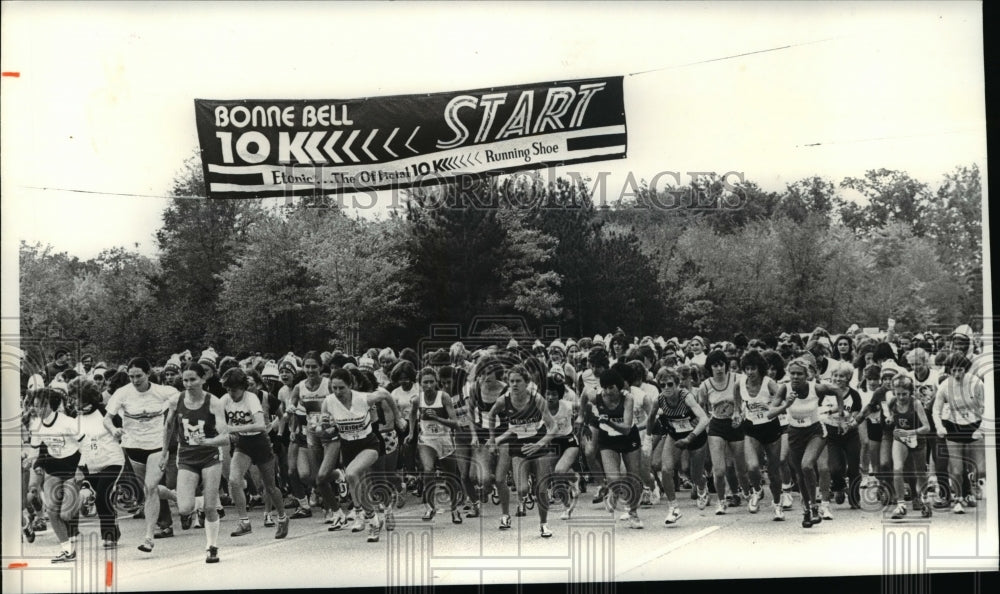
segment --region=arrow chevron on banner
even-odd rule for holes
[[[364,152],[373,160],[378,161],[378,157],[368,150],[368,146],[376,135],[378,132],[378,128],[373,129],[361,147]]]
[[[388,138],[383,146],[384,150],[394,158],[398,158],[398,155],[392,151],[389,147],[389,145],[397,132],[398,132],[399,128],[398,127],[393,129]]]
[[[335,130],[325,144],[323,150],[333,159],[334,163],[344,163],[344,160],[333,150],[333,146],[343,133],[341,130]]]
[[[350,149],[351,145],[360,133],[360,129],[352,131],[344,145],[340,148],[350,159],[356,163],[361,161]]]
[[[319,144],[320,142],[326,134],[326,132],[321,131],[312,133],[305,144],[304,149],[314,163],[326,163],[327,161],[323,154],[319,150]]]
[[[416,126],[413,132],[407,141],[404,146],[416,154],[419,154],[419,152],[411,147],[410,143],[413,139],[420,128],[420,126]]]

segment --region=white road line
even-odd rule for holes
[[[687,545],[718,530],[722,527],[717,525],[705,528],[697,532],[682,538],[639,559],[639,561],[631,564],[627,569],[616,571],[616,578],[620,578],[624,575],[636,569],[670,553],[679,548]]]

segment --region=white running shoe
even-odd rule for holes
[[[672,506],[664,522],[667,526],[668,525],[676,523],[681,516],[680,512],[676,506]]]
[[[727,508],[725,499],[719,499],[715,513],[717,515],[726,515],[726,508]]]
[[[891,516],[892,519],[901,519],[907,514],[907,509],[905,503],[899,502],[896,506]]]
[[[620,515],[619,520],[621,521],[625,521],[629,520],[631,516],[629,511],[625,511]]]
[[[783,491],[780,496],[780,504],[783,509],[787,511],[793,507],[793,498],[791,492]]]
[[[697,502],[697,506],[699,510],[703,510],[707,507],[709,500],[709,493],[707,489],[698,493]]]
[[[339,509],[336,511],[332,510],[328,510],[324,513],[324,517],[323,524],[331,524],[335,523],[335,521],[337,514],[340,510]]]
[[[540,524],[540,536],[543,538],[550,538],[553,534],[546,524]]]
[[[829,503],[826,501],[822,501],[819,506],[820,515],[823,520],[832,520],[833,518],[829,508]]]
[[[632,529],[643,529],[643,524],[637,514],[629,514],[628,519],[628,527]]]
[[[648,487],[644,487],[641,497],[641,502],[639,503],[643,506],[652,506],[652,491]]]
[[[351,532],[355,533],[364,531],[366,527],[366,523],[365,519],[361,513],[355,513],[353,518],[353,525],[351,529]]]
[[[773,509],[774,507],[774,516],[773,521],[784,521],[784,510],[780,504],[774,504]]]
[[[759,508],[759,503],[762,495],[760,489],[752,489],[748,501],[748,511],[754,514],[758,512]]]
[[[961,502],[961,500],[957,500],[952,510],[953,514],[965,514],[964,507]]]
[[[661,500],[662,496],[658,486],[653,489],[651,497],[651,505],[658,505]]]

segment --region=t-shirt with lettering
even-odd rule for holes
[[[257,395],[251,392],[244,392],[243,397],[239,402],[234,401],[228,393],[221,398],[227,425],[231,427],[237,427],[241,425],[252,425],[254,422],[254,415],[257,413],[263,414],[263,408]],[[261,435],[263,431],[252,431],[248,432],[233,430],[237,435],[244,436]]]
[[[56,412],[51,419],[42,421],[32,433],[31,444],[34,448],[45,444],[49,458],[64,459],[77,453],[80,449],[80,441],[83,437],[80,430],[80,424],[75,418]]]
[[[113,416],[117,414],[121,415],[123,432],[121,444],[123,448],[154,450],[162,448],[163,440],[164,421],[169,401],[178,396],[178,391],[172,387],[151,383],[147,391],[139,392],[131,383],[115,391],[107,405],[107,414]]]

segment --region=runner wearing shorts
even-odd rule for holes
[[[653,469],[661,471],[661,481],[668,504],[669,510],[664,523],[668,525],[676,523],[681,516],[676,499],[675,471],[680,465],[682,452],[689,451],[691,468],[704,469],[705,447],[707,443],[707,431],[710,419],[691,392],[681,386],[681,376],[676,370],[664,369],[658,374],[662,381],[662,387],[647,432],[653,436],[656,443],[653,448],[652,461]],[[698,495],[698,508],[703,510],[709,500],[704,472],[693,472],[692,476]]]
[[[744,448],[744,435],[742,427],[742,401],[737,387],[739,376],[729,371],[728,357],[721,350],[714,350],[706,356],[706,368],[710,374],[699,387],[698,400],[710,410],[711,418],[708,430],[708,443],[714,481],[718,502],[716,515],[726,514],[726,471],[727,461],[731,459],[734,464],[740,486],[745,493],[750,491]]]
[[[777,399],[778,384],[766,375],[767,364],[762,354],[756,350],[749,350],[742,358],[740,363],[744,374],[738,379],[738,391],[744,407],[743,414],[744,420],[742,429],[745,435],[745,450],[747,469],[752,488],[749,496],[748,509],[749,513],[757,513],[762,495],[761,481],[761,460],[766,454],[768,482],[772,497],[775,521],[782,521],[784,517],[781,501],[780,463],[781,457],[781,438],[784,431],[777,418],[768,418],[767,414],[771,408],[779,406],[781,401]]]
[[[945,363],[945,369],[949,376],[939,385],[933,409],[933,416],[937,429],[937,436],[945,440],[948,448],[949,470],[955,491],[953,513],[964,514],[964,507],[976,507],[976,496],[968,492],[963,499],[961,492],[962,486],[963,462],[968,459],[973,460],[975,473],[979,483],[985,479],[985,451],[982,427],[984,408],[984,388],[982,380],[968,372],[972,362],[963,354],[957,352],[950,355]]]

